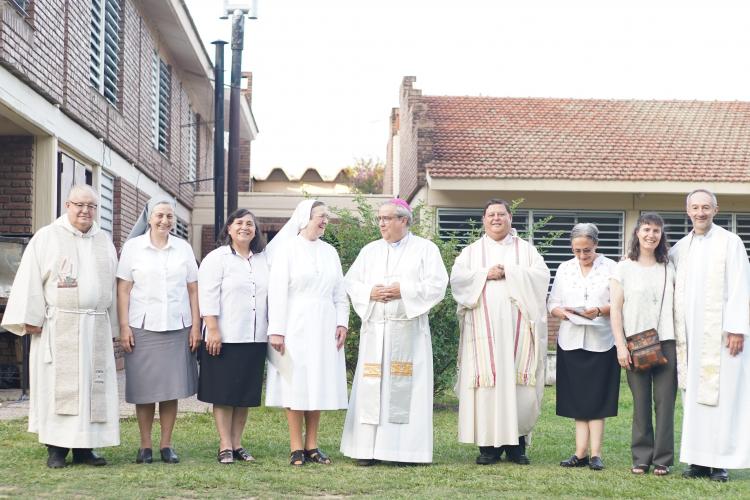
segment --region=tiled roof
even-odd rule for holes
[[[750,102],[653,101],[423,96],[419,100],[425,104],[427,124],[432,122],[432,159],[426,166],[431,177],[571,179],[630,181],[634,180],[731,181],[750,182]]]

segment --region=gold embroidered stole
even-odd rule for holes
[[[709,406],[718,406],[720,378],[721,349],[723,344],[723,303],[728,237],[725,231],[718,227],[710,235],[707,255],[711,257],[707,262],[707,279],[703,290],[704,294],[703,305],[704,311],[702,328],[703,332],[699,366],[699,384],[697,390],[697,402]],[[678,377],[679,386],[685,390],[687,381],[688,357],[687,319],[686,290],[690,248],[695,234],[691,232],[689,241],[680,250],[675,283],[675,324]]]

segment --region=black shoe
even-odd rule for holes
[[[712,468],[710,475],[710,480],[720,482],[728,482],[729,478],[727,469],[719,468]]]
[[[479,446],[480,453],[476,459],[476,464],[481,465],[488,465],[496,463],[500,461],[501,448],[497,448],[490,446]]]
[[[682,475],[685,478],[705,478],[711,476],[711,468],[707,467],[696,465],[691,464],[688,469],[683,472]]]
[[[77,449],[73,448],[73,464],[83,464],[93,466],[103,466],[108,465],[106,461],[103,457],[99,456],[90,449]]]
[[[578,458],[575,454],[568,459],[560,462],[560,466],[568,468],[580,467],[584,467],[589,465],[589,458],[590,457],[586,456],[582,458]]]
[[[525,436],[519,436],[519,445],[506,445],[505,449],[508,460],[517,464],[522,465],[530,465],[530,460],[525,453],[526,445],[525,440]]]
[[[47,466],[50,468],[62,468],[66,467],[66,457],[70,449],[55,446],[51,445],[47,445],[48,449],[48,453]]]
[[[604,469],[604,465],[602,460],[601,457],[596,456],[592,456],[590,460],[589,467],[592,470],[602,470]]]
[[[140,448],[138,451],[136,461],[137,464],[145,463],[149,464],[153,462],[152,452],[152,448]]]
[[[357,459],[356,462],[355,462],[357,466],[364,467],[372,466],[379,462],[375,459]]]
[[[172,447],[160,448],[160,453],[162,462],[167,463],[174,464],[179,463],[179,458],[175,452]]]

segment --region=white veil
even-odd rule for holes
[[[317,201],[313,199],[306,199],[299,203],[288,221],[267,245],[265,251],[270,264],[272,261],[276,250],[286,244],[298,235],[299,233],[309,222],[312,209],[312,205]]]

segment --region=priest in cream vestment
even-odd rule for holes
[[[105,466],[106,461],[91,449],[119,445],[119,417],[116,372],[112,341],[113,332],[117,332],[117,319],[115,311],[115,274],[117,263],[116,253],[109,236],[101,230],[94,220],[99,197],[90,186],[73,186],[66,203],[67,212],[50,225],[40,229],[29,242],[16,275],[2,323],[4,328],[18,335],[31,334],[30,365],[30,409],[28,431],[38,434],[38,441],[48,446],[48,466],[52,468],[64,467],[69,448],[73,448],[73,462]]]
[[[530,463],[525,451],[528,438],[540,414],[545,379],[544,375],[547,346],[547,329],[545,304],[550,275],[542,257],[532,245],[517,236],[511,227],[512,217],[508,203],[503,200],[490,200],[485,207],[483,221],[485,233],[481,238],[465,248],[457,258],[451,273],[451,288],[457,304],[461,332],[457,389],[459,397],[459,442],[477,444],[481,450],[476,463],[485,465],[499,461],[504,451],[510,461],[520,464]]]
[[[408,231],[412,216],[410,208],[404,200],[394,199],[381,206],[377,214],[382,238],[365,246],[345,276],[345,286],[355,310],[362,320],[358,360],[341,443],[341,453],[357,460],[359,465],[371,465],[378,460],[414,463],[431,463],[433,448],[433,361],[428,312],[444,298],[448,277],[439,250],[435,244]]]
[[[687,197],[687,211],[694,229],[671,249],[670,254],[676,265],[675,300],[675,326],[678,367],[678,384],[683,390],[683,405],[684,409],[680,460],[691,465],[682,475],[686,477],[706,477],[719,482],[728,481],[728,469],[750,468],[750,434],[746,431],[750,420],[750,353],[745,341],[750,333],[750,266],[745,248],[740,237],[712,223],[718,208],[715,196],[707,190],[696,190]]]

